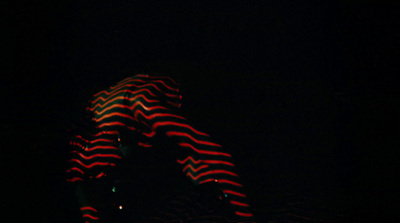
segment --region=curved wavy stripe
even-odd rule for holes
[[[234,176],[238,176],[238,175],[232,172],[224,170],[209,170],[211,171],[204,172],[199,174],[195,176],[193,176],[190,172],[186,174],[189,176],[194,180],[198,180],[199,178],[207,175],[220,174],[226,174]]]
[[[195,129],[189,125],[175,122],[169,121],[164,121],[162,122],[156,122],[153,126],[153,127],[155,130],[160,126],[164,126],[168,125],[175,126],[183,127],[189,129],[193,132],[197,134],[205,136],[209,136],[208,134],[201,132]],[[163,115],[165,116],[160,116],[163,117],[167,117],[167,115]],[[178,116],[177,117],[181,118],[182,117]],[[214,144],[212,145],[216,145],[218,144]],[[174,117],[176,117],[175,116],[171,116]],[[153,118],[148,118],[151,119]],[[182,119],[184,119],[183,117]]]
[[[73,167],[65,171],[67,172],[68,172],[68,173],[72,171],[76,171],[82,174],[84,174],[84,172],[80,169],[76,167]]]
[[[117,131],[102,131],[93,136],[98,137],[102,135],[117,135],[120,133]]]
[[[246,197],[247,196],[241,193],[230,190],[223,190],[223,192],[227,194],[231,194],[242,197]]]
[[[152,96],[155,97],[156,95],[148,89],[144,88],[142,88],[134,91],[127,89],[120,90],[115,92],[111,94],[105,94],[109,95],[105,98],[101,96],[98,97],[92,102],[93,104],[99,102],[97,101],[102,100],[104,102],[108,100],[112,97],[122,93],[126,93],[135,94],[142,93],[143,91],[148,93]],[[135,87],[140,87],[140,85],[131,85]]]
[[[231,157],[231,155],[226,153],[210,151],[206,150],[200,150],[195,148],[195,147],[188,143],[179,143],[180,146],[185,147],[191,148],[192,150],[198,153],[203,154],[214,155],[218,155],[222,156]]]
[[[152,147],[152,145],[150,144],[139,142],[138,145],[143,147],[148,148]]]
[[[86,206],[84,207],[80,207],[81,212],[82,211],[89,210],[94,212],[98,212],[96,209],[90,206]]]
[[[74,182],[79,181],[83,181],[83,179],[78,177],[74,177],[71,179],[67,179],[68,182]]]
[[[99,220],[99,218],[91,215],[89,214],[83,214],[84,219],[85,217],[89,218],[93,220]]]
[[[188,161],[192,161],[194,164],[198,164],[202,161],[200,160],[194,160],[193,157],[189,156],[183,160],[178,160],[176,161],[180,164],[184,164],[188,162]]]
[[[121,156],[114,154],[95,154],[91,156],[86,156],[80,153],[77,153],[79,156],[86,160],[88,160],[99,157],[103,157],[104,159],[104,157],[113,158],[121,159]]]
[[[80,135],[78,135],[74,136],[80,139],[86,143],[90,142],[88,141],[90,140],[85,139]]]
[[[172,114],[158,113],[153,114],[149,116],[148,116],[141,111],[142,110],[138,110],[134,113],[134,117],[138,117],[137,116],[139,113],[148,120],[149,120],[159,117],[172,117],[181,119],[185,119],[184,117],[177,115]],[[155,128],[159,126],[157,126],[155,127],[153,126],[154,129],[157,129]],[[158,125],[161,122],[157,122]]]
[[[234,164],[229,162],[218,160],[203,160],[204,163],[211,164],[219,164],[223,165],[234,166]]]
[[[245,207],[249,207],[249,205],[245,203],[240,202],[232,200],[230,202],[231,204],[240,206]]]
[[[147,137],[150,138],[152,138],[156,133],[157,132],[153,131],[149,133],[147,133],[143,132],[142,134]]]
[[[235,214],[241,216],[246,217],[250,217],[254,216],[250,213],[235,212]]]
[[[222,183],[229,184],[240,187],[244,187],[242,185],[236,182],[224,179],[221,179],[217,181],[222,184]]]
[[[77,163],[86,168],[89,169],[95,166],[113,166],[117,165],[115,163],[105,162],[94,162],[88,165],[85,164],[80,161],[81,160],[75,159],[71,159],[70,162],[74,162]]]
[[[103,104],[97,104],[92,108],[89,110],[93,111],[98,108],[103,108],[109,104],[114,102],[118,100],[125,99],[126,99],[126,96],[118,96],[110,100],[109,100]],[[137,99],[141,98],[148,103],[154,103],[161,102],[158,100],[153,100],[149,99],[143,95],[141,94],[131,98],[127,99],[132,102],[132,101],[139,100]]]
[[[115,141],[110,139],[106,139],[100,138],[102,139],[98,139],[90,141],[91,145],[92,144],[100,142],[111,142]]]
[[[208,165],[203,165],[197,168],[197,169],[192,166],[191,164],[187,164],[183,169],[182,171],[185,172],[188,168],[192,170],[192,171],[196,173],[197,172],[200,170],[208,167]]]
[[[93,146],[95,147],[91,147],[84,150],[88,152],[95,150],[100,149],[104,150],[102,149],[107,150],[109,149],[114,150],[118,150],[118,148],[114,146]]]
[[[104,113],[115,108],[131,109],[129,110],[133,109],[129,106],[121,104],[114,104],[100,111],[94,111],[94,114],[101,116]]]
[[[146,77],[148,78],[155,79],[167,79],[169,80],[174,84],[178,86],[180,85],[174,80],[170,77],[166,76],[151,76],[147,75]]]
[[[166,133],[168,137],[174,136],[178,136],[185,137],[190,139],[194,142],[198,144],[207,145],[209,146],[222,147],[221,145],[207,141],[203,141],[195,139],[193,136],[187,133],[183,132],[171,131],[169,131]]]
[[[100,125],[98,126],[101,128],[105,127],[106,126],[110,127],[117,126],[123,126],[129,129],[134,131],[135,129],[136,131],[136,128],[129,126],[126,125],[126,123],[116,121],[114,122],[107,122]]]
[[[136,84],[137,84],[138,83],[145,83],[145,81],[138,79],[132,79],[130,80],[126,80],[125,82],[118,84],[114,85],[116,86],[111,86],[110,89],[112,91],[104,90],[99,92],[93,95],[93,99],[94,98],[100,95],[100,94],[104,94],[109,95],[115,92],[124,87],[137,86]],[[131,82],[137,82],[134,84],[130,84],[128,83],[133,83]]]
[[[133,120],[135,119],[130,115],[119,112],[111,112],[113,113],[109,113],[105,115],[104,115],[97,119],[98,123],[99,122],[107,118],[113,117],[117,116],[127,118]]]
[[[155,82],[163,84],[167,89],[168,89],[172,91],[179,92],[179,90],[175,88],[171,87],[164,82],[165,81],[159,80],[155,80],[151,82]]]

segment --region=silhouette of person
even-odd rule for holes
[[[76,192],[83,218],[87,222],[197,222],[254,222],[246,196],[239,181],[231,155],[220,145],[212,141],[209,135],[193,127],[186,118],[178,113],[182,97],[177,84],[171,77],[138,74],[127,78],[108,88],[95,94],[87,107],[85,120],[70,142],[72,149],[67,181],[76,185]]]

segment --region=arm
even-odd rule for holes
[[[69,161],[69,168],[66,170],[67,174],[67,180],[74,187],[78,203],[84,222],[104,222],[104,217],[102,214],[106,204],[102,198],[107,191],[104,187],[105,176],[106,171],[109,171],[110,167],[115,166],[120,157],[117,147],[113,142],[114,134],[104,134],[103,132],[99,132],[95,127],[95,123],[85,123],[87,120],[83,120],[80,127],[76,130],[80,134],[75,134],[70,141],[71,153]]]

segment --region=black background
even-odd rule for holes
[[[369,1],[307,3],[300,1],[265,1],[261,3],[247,3],[243,1],[216,2],[194,1],[183,3],[179,1],[85,1],[16,1],[2,3],[6,24],[3,28],[3,71],[0,79],[2,103],[1,129],[4,171],[3,181],[9,190],[3,190],[4,195],[10,193],[12,198],[3,203],[17,220],[38,219],[55,222],[69,222],[77,216],[72,195],[63,180],[63,172],[68,153],[66,131],[69,125],[78,119],[90,95],[128,76],[139,73],[158,72],[172,76],[180,83],[184,94],[182,112],[198,128],[211,134],[216,141],[231,149],[254,210],[260,223],[276,217],[272,214],[287,194],[311,197],[319,211],[324,205],[323,218],[341,221],[377,221],[394,218],[397,191],[394,183],[399,144],[399,92],[396,76],[399,72],[399,4]]]

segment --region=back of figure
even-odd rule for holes
[[[70,173],[68,180],[76,185],[83,218],[88,222],[102,222],[115,221],[116,216],[127,222],[253,222],[253,216],[249,211],[246,196],[242,191],[242,187],[234,170],[234,164],[229,153],[223,150],[222,146],[213,142],[209,135],[191,126],[186,118],[178,114],[181,103],[181,96],[176,82],[168,77],[139,74],[125,79],[93,96],[87,111],[91,124],[88,130],[76,135],[71,141],[72,151],[71,167],[66,171]]]

